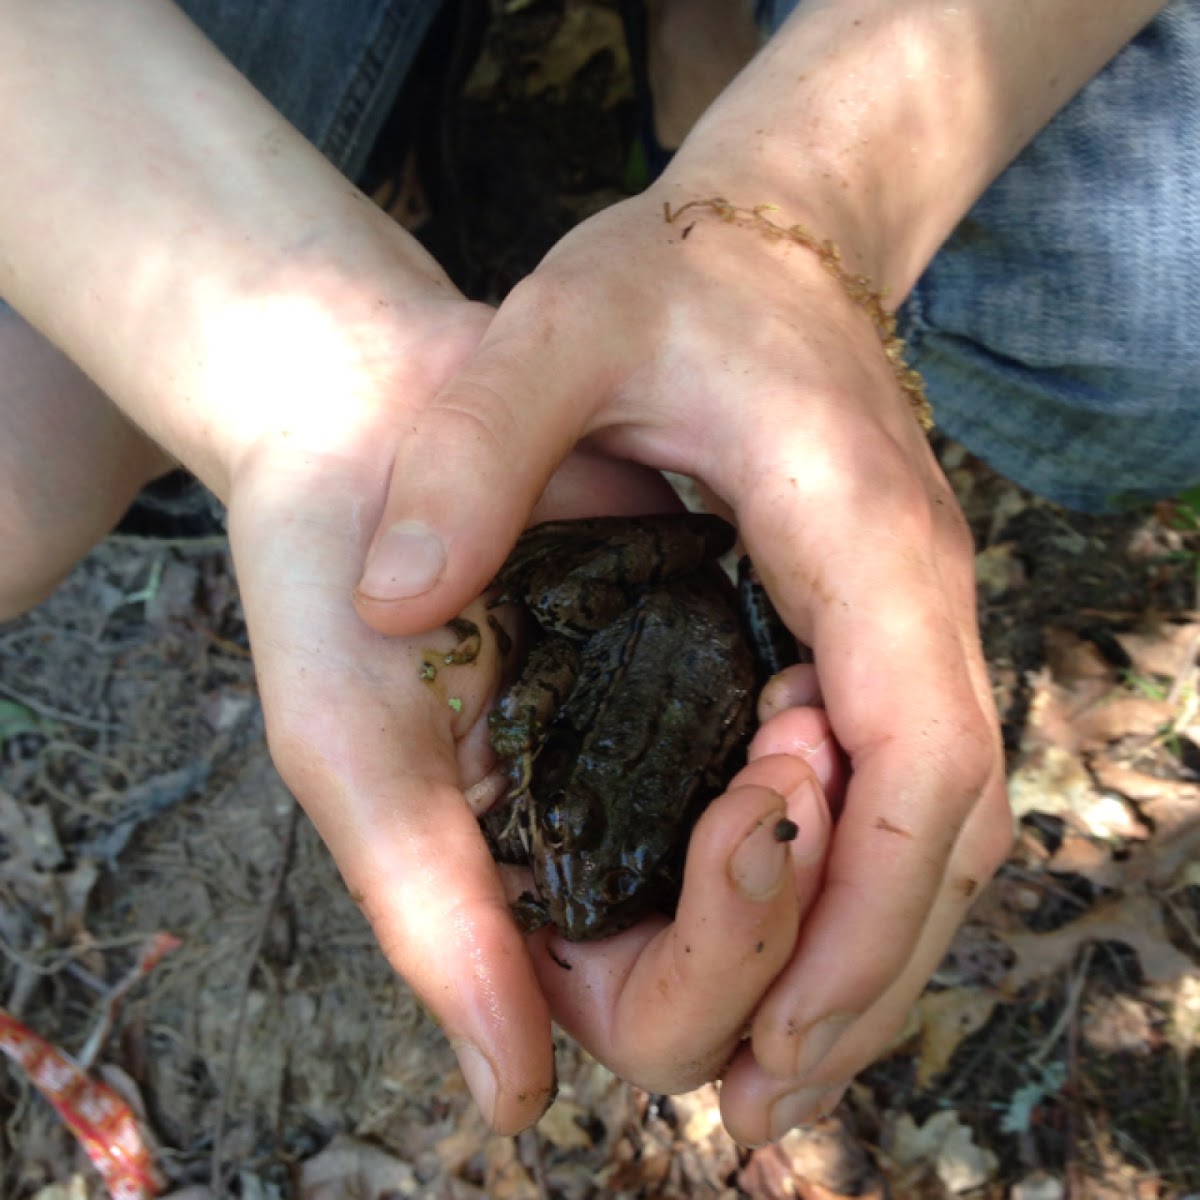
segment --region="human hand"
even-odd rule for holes
[[[815,651],[823,698],[835,737],[849,756],[851,776],[821,892],[793,956],[755,1012],[752,1055],[740,1054],[723,1091],[725,1120],[739,1136],[761,1141],[790,1110],[777,1102],[802,1087],[825,1099],[880,1051],[929,976],[977,890],[1008,850],[1010,834],[998,733],[976,629],[972,547],[964,521],[883,355],[873,326],[808,250],[709,218],[665,224],[662,203],[689,200],[669,175],[649,193],[603,212],[569,235],[504,303],[475,354],[433,404],[418,414],[398,455],[380,534],[359,589],[358,610],[378,629],[398,633],[430,626],[478,592],[518,533],[549,472],[576,442],[694,476],[731,512],[762,578],[790,628]],[[425,579],[392,554],[406,547],[387,536],[395,528],[435,533]]]
[[[261,463],[234,489],[230,528],[275,762],[329,846],[391,962],[441,1022],[486,1119],[499,1131],[515,1131],[536,1119],[553,1094],[552,1015],[620,1075],[649,1088],[679,1090],[717,1076],[732,1054],[757,1003],[792,951],[799,921],[820,877],[830,827],[823,787],[836,785],[836,760],[774,753],[750,764],[703,816],[690,847],[682,902],[675,920],[651,919],[602,944],[572,946],[546,930],[525,944],[508,911],[508,899],[466,799],[494,795],[497,772],[487,741],[487,720],[500,680],[501,657],[478,600],[464,611],[483,634],[479,655],[471,664],[447,664],[457,636],[448,629],[406,638],[385,638],[362,625],[351,604],[351,584],[373,525],[361,497],[381,496],[395,441],[404,431],[395,411],[423,403],[419,390],[387,387],[407,400],[343,431],[343,448],[333,461],[279,457]],[[534,519],[663,507],[669,495],[659,477],[625,466],[577,455],[555,476]],[[779,842],[772,834],[785,813],[800,827],[794,842]],[[426,681],[424,663],[436,664],[436,677]]]
[[[674,1094],[720,1078],[749,1051],[741,1048],[750,1019],[762,995],[793,952],[797,930],[819,890],[832,827],[831,807],[841,802],[845,768],[820,706],[789,704],[786,674],[769,688],[758,715],[764,722],[749,747],[748,763],[708,807],[690,836],[682,894],[673,920],[652,915],[626,931],[598,942],[570,943],[547,927],[528,939],[535,969],[557,1023],[623,1078],[651,1092]],[[779,822],[785,817],[795,825],[793,840],[779,841]]]

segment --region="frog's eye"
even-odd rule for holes
[[[627,899],[636,892],[638,885],[638,877],[635,872],[627,868],[616,868],[606,874],[600,886],[600,891],[604,901],[610,905],[615,905]]]
[[[602,807],[589,802],[585,797],[567,796],[555,802],[549,803],[541,816],[540,824],[544,842],[553,849],[560,850],[570,847],[590,848],[599,845],[604,836],[605,823]]]

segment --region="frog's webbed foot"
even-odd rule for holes
[[[524,797],[512,802],[503,801],[479,817],[479,823],[492,856],[497,862],[526,866],[531,858],[527,827],[526,813],[528,798]]]
[[[779,615],[760,580],[748,555],[739,559],[737,584],[738,600],[748,642],[753,652],[761,683],[796,662],[812,662],[812,653],[808,648],[797,641]]]

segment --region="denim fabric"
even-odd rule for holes
[[[441,0],[178,0],[179,5],[268,100],[349,177],[358,178]]]
[[[1200,481],[1200,100],[1200,0],[1175,0],[1046,127],[983,196],[929,266],[900,315],[912,362],[924,374],[939,426],[1003,473],[1042,496],[1085,511],[1105,511],[1141,499],[1172,494]],[[768,29],[778,28],[795,0],[768,0],[758,6]]]

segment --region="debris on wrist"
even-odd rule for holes
[[[851,302],[866,312],[876,330],[898,386],[905,395],[921,428],[927,432],[934,426],[933,414],[920,373],[906,362],[904,341],[897,332],[895,314],[884,307],[882,293],[875,289],[869,277],[849,273],[842,263],[840,250],[834,242],[820,239],[799,223],[785,227],[765,215],[776,207],[766,204],[748,208],[736,206],[719,197],[689,201],[673,211],[668,202],[664,202],[664,221],[673,223],[688,210],[707,209],[727,223],[757,230],[771,240],[788,240],[814,253],[826,271],[836,279]]]

